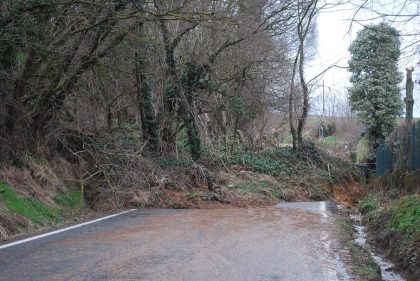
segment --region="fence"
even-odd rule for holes
[[[420,121],[419,121],[409,127],[409,133],[407,137],[396,135],[402,138],[398,141],[391,143],[383,145],[377,150],[376,155],[376,172],[377,176],[381,176],[399,166],[407,165],[406,166],[410,172],[415,170],[420,169]]]

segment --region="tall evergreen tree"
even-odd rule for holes
[[[402,80],[402,76],[398,69],[398,62],[400,54],[400,45],[399,34],[397,30],[384,22],[379,24],[367,26],[363,30],[359,31],[356,38],[352,43],[349,49],[351,56],[349,63],[349,70],[352,74],[350,80],[353,85],[348,89],[349,93],[350,106],[357,114],[360,120],[365,124],[367,136],[373,153],[380,145],[384,141],[386,137],[393,129],[395,125],[397,116],[401,114],[402,110],[402,101],[400,95],[400,91],[399,84]]]

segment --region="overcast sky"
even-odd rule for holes
[[[362,28],[363,25],[350,21],[356,10],[353,6],[345,5],[336,7],[332,9],[327,9],[320,13],[318,19],[318,31],[319,39],[317,55],[313,61],[311,61],[306,71],[307,77],[310,79],[330,66],[335,64],[343,67],[347,67],[350,56],[348,49],[352,40],[356,37],[357,32]],[[329,114],[333,113],[337,114],[337,105],[327,104],[333,100],[340,100],[344,105],[347,93],[346,88],[350,86],[349,77],[350,76],[346,69],[337,68],[333,68],[326,73],[318,83],[319,87],[315,88],[311,98],[313,102],[312,114],[322,114],[322,83],[324,83],[324,89],[326,104],[326,113]],[[406,48],[413,40],[420,39],[413,36],[404,36],[415,31],[420,31],[420,20],[416,19],[409,22],[396,22],[390,23],[404,35],[401,37],[404,50],[400,63],[400,67],[405,76],[405,69],[409,64],[415,67],[414,75],[414,79],[420,80],[420,56],[411,48]],[[387,8],[387,12],[391,12],[398,7],[397,1],[384,0],[384,1],[373,0],[368,3],[370,10],[377,10]],[[371,11],[359,11],[357,18],[361,20],[363,24],[376,23],[381,19],[374,19],[377,15]],[[415,98],[414,113],[415,117],[420,117],[420,85],[416,84],[414,98]],[[402,85],[402,95],[405,95],[405,78]],[[376,6],[381,2],[381,6]]]

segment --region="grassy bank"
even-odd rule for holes
[[[56,224],[64,223],[66,220],[70,220],[81,213],[80,196],[80,190],[71,189],[66,193],[60,193],[53,196],[53,202],[47,203],[42,201],[37,197],[20,194],[14,189],[4,183],[0,182],[0,240],[6,239],[15,235],[23,234],[32,230],[46,228]]]
[[[352,169],[350,163],[330,155],[311,144],[309,144],[301,150],[294,151],[290,148],[275,148],[253,153],[247,152],[238,153],[228,161],[234,169],[240,170],[235,179],[231,179],[230,186],[240,189],[251,191],[257,193],[271,193],[272,196],[280,200],[290,201],[323,200],[330,199],[335,196],[337,190],[347,194],[349,199],[354,196],[357,199],[362,188],[353,180],[357,177]],[[355,189],[348,188],[352,184]]]
[[[400,269],[409,277],[409,280],[417,280],[420,275],[420,194],[396,196],[394,199],[390,199],[386,192],[376,192],[362,199],[359,206],[369,230],[370,235],[377,244],[383,250],[387,257],[397,264]]]

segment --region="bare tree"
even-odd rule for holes
[[[303,138],[302,133],[309,110],[309,89],[304,76],[305,49],[309,32],[313,26],[316,13],[320,10],[317,6],[317,1],[298,1],[298,15],[296,31],[298,42],[297,48],[292,67],[292,76],[290,84],[289,97],[289,123],[292,136],[293,145],[293,149],[296,149],[297,144],[302,144]],[[297,100],[302,100],[300,113],[297,113],[297,129],[295,123],[295,116]],[[299,91],[295,82],[296,76],[299,73],[300,87]]]
[[[373,21],[385,20],[390,23],[398,29],[401,29],[401,35],[403,39],[402,44],[402,53],[405,54],[405,59],[409,64],[413,57],[420,54],[420,33],[417,28],[420,23],[420,7],[417,0],[400,0],[389,3],[385,1],[352,0],[347,4],[355,10],[352,17],[351,22],[352,24],[356,23],[365,27],[366,26]],[[353,28],[351,24],[350,29]]]

